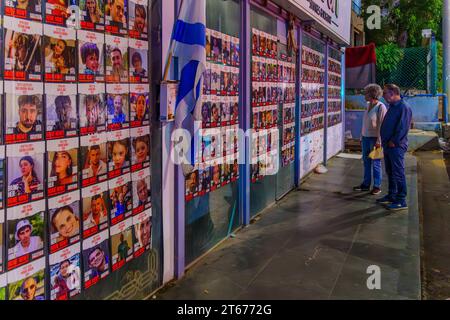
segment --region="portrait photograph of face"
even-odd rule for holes
[[[33,20],[38,21],[42,21],[42,9],[41,0],[17,0],[15,1],[8,1],[3,4],[5,8],[14,8],[15,14],[7,14],[13,16],[19,18]],[[11,11],[5,9],[5,15]]]
[[[116,141],[108,141],[108,157],[109,171],[120,170],[127,169],[130,165],[130,138]]]
[[[219,62],[223,62],[219,60],[222,58],[222,35],[219,33],[214,31],[211,35],[211,51],[212,61]]]
[[[211,72],[210,65],[211,64],[207,63],[205,73],[204,72],[203,92],[205,95],[209,95],[211,92]]]
[[[48,189],[48,194],[52,195],[51,189],[57,187],[65,186],[60,190],[68,191],[73,190],[78,188],[78,148],[65,151],[48,151],[47,154],[48,163],[47,166],[48,178],[47,185]]]
[[[45,300],[45,274],[44,269],[23,279],[16,282],[10,283],[8,286],[9,300],[24,300],[28,301],[39,300]]]
[[[10,262],[26,255],[30,254],[28,262],[32,260],[30,255],[41,251],[42,255],[35,255],[34,259],[35,259],[43,255],[43,250],[45,234],[44,212],[40,212],[22,219],[14,220],[8,220],[8,261]]]
[[[93,30],[104,31],[104,0],[79,0],[79,4],[81,12],[81,20],[80,24],[83,29],[89,30]]]
[[[68,258],[62,259],[53,264],[50,264],[50,296],[51,300],[68,300],[78,294],[81,290],[81,253],[78,252]],[[74,247],[79,247],[79,245]]]
[[[108,218],[107,196],[108,198],[107,191],[100,194],[91,197],[83,198],[82,202],[83,218],[83,226],[84,238],[88,234],[90,235],[104,229],[107,226]]]
[[[92,286],[92,279],[101,279],[109,274],[110,262],[110,256],[108,242],[108,238],[90,248],[84,249],[83,252],[84,285],[86,289]],[[83,249],[87,246],[83,245]]]
[[[94,183],[102,181],[106,179],[107,169],[107,160],[106,143],[101,143],[101,144],[90,146],[81,147],[81,155],[82,173],[82,177],[83,181],[96,177],[98,179],[94,179]],[[84,187],[86,185],[83,183]]]
[[[108,94],[107,97],[108,122],[109,126],[121,128],[129,124],[129,102],[127,94]]]
[[[54,74],[64,76],[61,78],[55,77],[54,80],[69,81],[75,81],[76,73],[76,40],[67,40],[44,36],[45,71],[47,80],[53,80],[48,76]]]
[[[80,94],[80,111],[79,109],[80,129],[82,135],[85,128],[90,130],[87,130],[92,133],[98,132],[97,133],[105,131],[106,127],[107,112],[105,103],[104,98],[104,94],[98,94],[90,95]]]
[[[111,234],[111,245],[112,265],[113,271],[124,263],[132,257],[133,253],[133,248],[132,227],[130,222],[130,226],[121,232],[115,234]]]
[[[16,80],[28,80],[41,81],[43,68],[42,67],[41,56],[42,36],[40,35],[27,34],[11,30],[6,28],[4,41],[5,45],[5,66],[5,79]],[[9,70],[13,73],[8,73]]]
[[[16,143],[19,142],[42,140],[43,136],[43,126],[42,122],[43,118],[42,101],[42,95],[22,95],[6,94],[6,104],[11,107],[7,108],[6,113],[6,135],[14,135]]]
[[[130,48],[130,65],[129,63],[130,69],[130,76],[133,81],[132,82],[148,82],[148,50],[141,50],[133,48]]]
[[[106,82],[128,82],[128,47],[119,47],[114,45],[110,45],[106,44]]]
[[[186,177],[186,200],[191,200],[194,195],[194,194],[198,192],[199,176],[199,172],[197,171],[195,171],[191,173]]]
[[[79,239],[80,231],[81,227],[79,202],[75,200],[72,204],[64,206],[60,208],[52,209],[49,210],[50,226],[50,245],[54,245],[63,241],[67,241],[68,244],[73,243],[71,239]]]
[[[47,129],[47,139],[51,138],[50,132],[63,132],[63,135],[58,135],[59,139],[60,138],[68,137],[77,135],[78,123],[77,117],[76,102],[76,95],[65,95],[61,96],[47,95],[46,98],[46,115],[47,119],[46,123]]]
[[[137,1],[129,0],[129,13],[130,37],[136,38],[147,39],[148,37],[148,7],[145,1]]]
[[[117,223],[117,218],[124,216],[128,216],[130,211],[132,208],[132,185],[131,181],[123,185],[114,187],[109,190],[109,197],[111,212],[111,220],[112,224]]]
[[[150,135],[144,135],[146,136],[136,137],[132,138],[132,145],[133,149],[132,158],[132,165],[139,164],[145,164],[145,163],[150,161]]]
[[[104,66],[103,62],[104,54],[104,50],[103,43],[99,44],[91,42],[79,41],[79,54],[78,52],[79,60],[79,74],[85,77],[80,77],[80,81],[86,80],[87,81],[93,81],[96,79],[102,79],[98,76],[104,76]]]
[[[153,217],[149,216],[145,219],[141,221],[143,222],[136,223],[134,226],[134,237],[135,241],[134,244],[134,248],[135,252],[139,251],[142,248],[150,248],[151,246],[152,224],[152,218]]]
[[[133,182],[132,189],[133,187],[133,208],[135,209],[144,206],[146,208],[147,204],[151,203],[151,178],[152,177],[148,176],[144,178]]]
[[[43,198],[43,188],[44,158],[44,154],[37,154],[39,155],[16,157],[8,157],[8,198],[18,197],[24,195],[29,195],[29,199],[33,200],[33,194],[41,194]]]
[[[147,94],[130,93],[130,98],[131,116],[131,120],[135,122],[142,123],[149,120],[149,95]]]
[[[106,24],[105,31],[114,34],[125,33],[126,35],[128,27],[127,23],[128,11],[127,13],[128,5],[128,0],[105,0],[105,26]]]

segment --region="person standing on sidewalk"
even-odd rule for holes
[[[384,153],[386,172],[389,178],[389,193],[384,197],[377,200],[378,203],[387,205],[387,209],[392,210],[403,210],[408,208],[406,201],[407,193],[407,187],[405,173],[405,154],[408,149],[408,134],[411,126],[412,118],[412,111],[408,104],[401,98],[400,88],[394,84],[390,84],[385,86],[383,95],[385,100],[389,104],[389,108],[381,127],[381,135],[382,145],[384,149]]]
[[[372,160],[368,155],[376,148],[380,148],[381,144],[380,129],[387,111],[386,106],[378,100],[383,96],[383,89],[377,84],[371,84],[364,88],[365,94],[365,99],[368,103],[368,107],[365,111],[363,118],[362,133],[362,149],[364,165],[364,179],[362,184],[352,189],[358,192],[365,191],[369,191],[372,184],[372,171],[373,173],[373,188],[371,192],[372,195],[378,195],[381,193],[382,169],[381,160]]]

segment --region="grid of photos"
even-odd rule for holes
[[[328,127],[332,127],[342,123],[342,104],[341,93],[342,75],[341,62],[339,61],[341,53],[335,49],[330,48],[330,53],[328,59]]]
[[[69,300],[94,285],[127,262],[151,249],[151,225],[152,209],[151,186],[150,131],[149,52],[149,15],[148,0],[79,0],[51,1],[5,1],[2,35],[2,55],[4,62],[0,83],[0,143],[0,232],[0,300]],[[80,5],[79,28],[69,12],[72,5]]]
[[[239,39],[215,30],[206,29],[206,67],[204,78],[201,113],[196,120],[201,124],[200,133],[195,142],[195,170],[186,177],[186,201],[190,201],[234,182],[239,178],[238,160],[239,156],[238,140],[239,120],[239,108],[240,44]]]
[[[279,149],[279,117],[284,115],[285,111],[295,106],[295,77],[296,67],[291,57],[281,53],[278,37],[254,28],[252,28],[252,61],[251,65],[252,73],[252,124],[253,133],[251,139],[251,181],[254,183],[273,173],[278,165]],[[283,124],[283,137],[287,137],[287,133],[290,132],[289,140],[283,141],[282,148],[284,156],[293,148],[291,144],[294,134],[295,124],[288,128]],[[279,106],[282,110],[283,114],[279,114]],[[284,163],[288,164],[287,158]],[[289,121],[286,126],[291,124]]]

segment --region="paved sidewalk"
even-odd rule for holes
[[[314,175],[297,191],[291,193],[274,207],[263,213],[259,221],[237,233],[236,238],[227,240],[187,272],[186,277],[156,294],[158,299],[420,299],[420,241],[417,190],[417,163],[415,157],[407,156],[407,175],[410,194],[409,199],[409,211],[392,213],[375,204],[375,197],[362,193],[352,193],[352,187],[361,183],[362,165],[360,160],[336,158],[329,163],[329,173],[322,175]],[[381,290],[367,290],[367,268],[372,265],[381,267]]]

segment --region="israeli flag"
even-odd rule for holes
[[[206,0],[183,0],[179,17],[174,26],[173,39],[173,56],[178,57],[178,69],[180,73],[179,78],[180,81],[175,112],[175,126],[189,131],[194,138],[194,123],[201,109],[201,100],[203,84],[203,75],[205,70],[206,58]],[[191,148],[191,164],[194,164],[194,150],[192,141]]]

